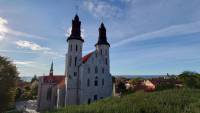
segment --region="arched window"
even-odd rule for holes
[[[70,46],[70,51],[72,51],[72,43]]]
[[[71,55],[69,61],[69,65],[71,68],[72,59]]]
[[[96,59],[98,55],[97,56],[97,51],[95,55],[96,55]]]
[[[95,73],[98,73],[98,68],[99,67],[95,66]]]
[[[98,77],[95,77],[94,85],[97,86],[98,86]]]
[[[87,83],[88,88],[90,85],[90,80],[88,78]]]
[[[104,79],[102,79],[102,86],[104,86]]]
[[[77,57],[75,57],[75,67],[77,64]]]
[[[76,44],[76,51],[78,51],[78,46]]]
[[[74,76],[77,76],[77,74],[78,73],[74,72]]]
[[[88,67],[88,73],[90,73],[90,67]]]
[[[94,101],[98,99],[98,96],[96,95],[94,95]]]
[[[47,100],[50,101],[51,100],[52,92],[52,88],[50,86],[47,91]]]
[[[88,102],[89,105],[91,103],[91,99],[89,97]]]
[[[106,57],[105,60],[106,66],[108,63],[108,59]]]
[[[104,68],[102,68],[102,73],[104,73]]]

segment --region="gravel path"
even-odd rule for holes
[[[37,113],[39,112],[36,112],[37,106],[37,101],[35,100],[29,100],[27,101],[20,101],[16,102],[16,109],[19,111],[23,111],[23,113]]]

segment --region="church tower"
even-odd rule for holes
[[[102,65],[102,69],[106,72],[104,73],[110,74],[109,71],[110,73],[110,69],[109,50],[110,44],[108,43],[106,33],[106,29],[103,23],[104,22],[102,22],[99,29],[99,33],[98,42],[95,44],[97,53],[98,55],[103,56],[100,58],[104,59],[101,61],[103,61],[101,65]]]
[[[78,104],[79,102],[78,97],[79,99],[79,81],[80,83],[79,76],[79,69],[82,62],[82,48],[84,40],[82,39],[81,34],[81,23],[77,14],[76,14],[73,20],[72,21],[72,27],[71,34],[68,38],[67,40],[68,44],[67,62],[66,65],[66,96],[65,100],[67,105],[71,105]]]

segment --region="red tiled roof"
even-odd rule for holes
[[[61,82],[63,80],[65,80],[65,76],[63,75],[55,75],[53,76],[43,76],[43,79],[44,83],[53,83],[57,84]]]
[[[57,85],[60,89],[61,88],[65,87],[65,79],[64,79]]]
[[[83,57],[82,58],[83,63],[87,62],[87,61],[94,52],[91,52],[89,53]]]

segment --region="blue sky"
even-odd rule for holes
[[[103,21],[107,29],[108,40],[111,44],[110,53],[111,73],[114,75],[118,74],[129,75],[141,75],[164,74],[168,73],[173,74],[177,74],[183,71],[188,70],[200,72],[200,13],[199,0],[0,0],[0,55],[9,57],[17,66],[21,76],[33,76],[34,74],[41,75],[49,73],[50,66],[52,59],[54,62],[54,66],[55,74],[64,74],[65,55],[67,51],[67,47],[66,38],[69,34],[72,19],[77,12],[82,22],[82,33],[85,40],[84,44],[83,53],[84,55],[93,49],[98,37],[98,29],[103,17]],[[76,6],[79,6],[79,10],[76,12]]]

